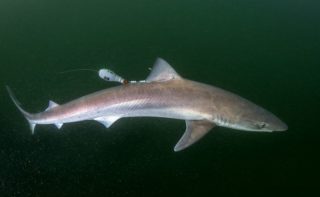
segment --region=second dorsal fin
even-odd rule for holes
[[[44,111],[47,111],[53,108],[58,106],[58,104],[50,100],[49,103],[48,108]]]
[[[171,65],[169,65],[166,61],[161,58],[157,58],[156,62],[154,64],[151,72],[148,77],[147,76],[146,82],[161,81],[166,81],[174,79],[181,79],[181,76],[173,69]]]

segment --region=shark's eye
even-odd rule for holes
[[[258,124],[257,123],[257,127],[260,129],[262,129],[266,127],[268,125],[266,123],[262,122]]]

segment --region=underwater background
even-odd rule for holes
[[[320,1],[306,0],[271,0],[267,1],[245,0],[183,0],[103,0],[81,1],[1,0],[0,5],[0,190],[0,196],[195,196],[230,196],[253,195],[257,196],[294,195],[308,195],[319,191],[319,153],[320,45]],[[49,100],[62,103],[99,90],[117,85],[103,81],[93,72],[79,72],[59,73],[67,70],[82,68],[99,69],[106,65],[117,73],[131,80],[141,80],[146,78],[153,63],[158,56],[168,61],[182,77],[224,88],[250,100],[274,113],[288,124],[289,130],[285,132],[261,133],[238,131],[220,127],[213,130],[196,144],[181,152],[174,152],[173,148],[185,130],[185,122],[180,120],[153,118],[126,118],[118,121],[108,129],[98,122],[90,121],[66,124],[59,131],[54,125],[38,125],[32,136],[27,122],[11,101],[4,87],[9,84],[27,112],[40,112],[46,108]]]

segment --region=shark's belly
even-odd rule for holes
[[[169,118],[173,119],[190,120],[200,120],[205,118],[206,117],[202,114],[196,111],[191,109],[173,108],[157,108],[159,109],[154,108],[151,108],[147,109],[138,109],[122,114],[122,117],[154,117]]]
[[[165,83],[157,83],[153,84],[142,84],[135,86],[135,85],[116,88],[111,91],[104,91],[92,94],[60,106],[55,110],[44,112],[43,116],[37,120],[37,124],[49,124],[58,122],[62,123],[75,122],[86,120],[93,120],[102,117],[115,117],[119,118],[126,117],[158,117],[188,120],[199,120],[203,119],[212,120],[211,110],[209,110],[210,104],[210,99],[208,99],[207,93],[203,91],[196,91],[195,89],[177,86],[173,86],[165,85]]]

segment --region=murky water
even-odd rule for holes
[[[315,1],[221,1],[167,1],[92,1],[88,2],[70,1],[55,1],[49,2],[33,0],[29,1],[0,1],[0,80],[1,94],[0,121],[1,125],[0,140],[0,196],[166,196],[173,195],[204,196],[241,195],[302,194],[313,191],[318,185],[319,167],[318,157],[319,153],[318,114],[320,94],[319,90],[320,42],[319,3]],[[184,121],[152,118],[133,118],[120,120],[107,130],[98,122],[88,121],[64,125],[59,131],[53,126],[37,126],[35,135],[31,135],[28,124],[9,99],[4,87],[9,84],[25,108],[31,112],[39,112],[46,108],[49,100],[62,103],[86,94],[116,85],[104,82],[91,72],[58,73],[67,70],[81,68],[97,69],[106,64],[113,70],[129,79],[140,80],[145,78],[157,56],[167,60],[183,77],[217,86],[234,92],[266,108],[276,114],[288,124],[289,130],[283,133],[258,133],[238,131],[222,128],[216,128],[196,144],[182,152],[174,153],[173,148],[186,127]]]

